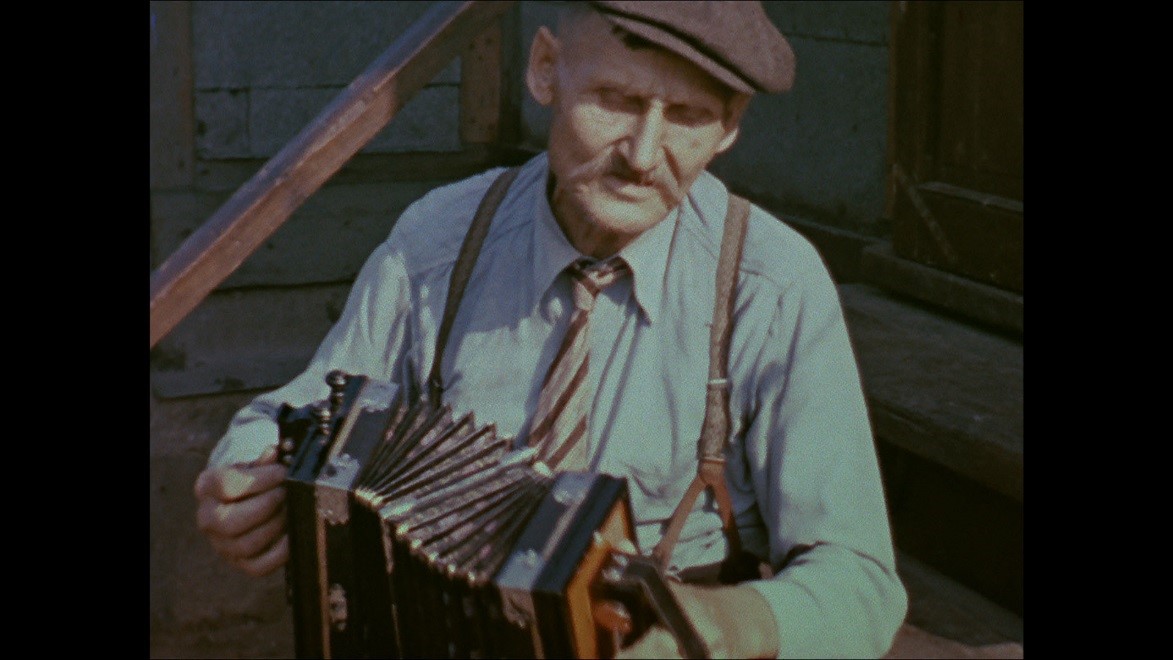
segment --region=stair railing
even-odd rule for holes
[[[462,2],[437,2],[403,33],[300,132],[227,200],[216,212],[151,274],[150,341],[151,349],[225,280],[315,192],[390,122],[401,108],[482,32],[516,3],[512,1],[470,1]]]

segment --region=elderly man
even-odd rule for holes
[[[757,2],[594,2],[568,8],[554,31],[539,28],[530,51],[526,82],[532,97],[552,111],[548,150],[520,167],[499,201],[470,276],[438,370],[444,401],[520,439],[534,438],[554,466],[590,469],[628,478],[640,547],[646,552],[657,544],[697,472],[697,447],[710,386],[727,387],[730,417],[723,474],[742,546],[770,565],[767,575],[733,584],[673,584],[678,600],[715,657],[880,656],[888,650],[906,612],[906,594],[898,577],[875,451],[857,370],[834,285],[814,248],[795,231],[757,207],[751,207],[732,305],[727,382],[710,383],[708,372],[718,258],[731,195],[705,167],[739,138],[739,122],[753,93],[787,91],[793,82],[795,57]],[[500,169],[437,189],[410,206],[359,273],[343,314],[302,374],[239,412],[196,483],[199,525],[225,560],[253,575],[272,573],[289,557],[281,510],[283,469],[274,462],[275,413],[282,402],[300,406],[322,398],[323,376],[333,368],[359,373],[419,392],[427,390],[452,271],[475,214]],[[687,513],[669,558],[670,571],[687,578],[723,561],[730,548],[715,501],[703,496]],[[668,632],[655,627],[622,653],[628,657],[669,657],[680,652]],[[576,282],[593,273],[593,305],[576,312]],[[562,380],[557,400],[574,405],[551,405],[550,382]],[[576,348],[562,345],[567,334],[579,337]],[[590,355],[565,366],[575,352]]]

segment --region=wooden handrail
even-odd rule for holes
[[[432,79],[476,37],[516,2],[512,1],[477,1],[473,2],[437,2],[406,31],[311,122],[247,182],[151,274],[150,344],[152,348],[234,271],[314,193],[353,156],[377,135],[416,92]]]

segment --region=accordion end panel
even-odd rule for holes
[[[500,589],[505,618],[513,625],[527,629],[531,635],[533,657],[607,657],[603,650],[611,647],[610,635],[603,636],[593,611],[594,587],[614,547],[625,541],[634,544],[634,530],[625,481],[608,475],[568,472],[561,474],[522,535],[509,559],[495,578],[495,582]]]
[[[567,587],[566,598],[572,630],[576,658],[600,658],[613,657],[620,647],[613,630],[600,626],[600,620],[604,618],[597,615],[595,606],[599,596],[595,589],[603,569],[613,550],[625,541],[634,545],[636,541],[633,519],[628,500],[624,497],[613,503],[600,528],[592,536],[592,543],[583,556],[578,568]]]

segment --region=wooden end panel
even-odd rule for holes
[[[620,499],[614,504],[597,532],[598,536],[584,555],[579,567],[566,589],[566,598],[571,616],[572,634],[577,658],[593,658],[608,657],[600,653],[600,628],[594,620],[590,589],[612,549],[623,540],[636,544],[633,524],[626,500]]]

